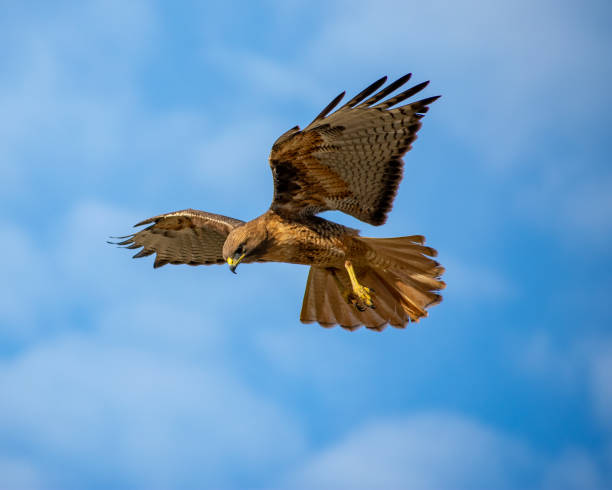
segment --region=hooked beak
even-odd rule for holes
[[[237,258],[235,258],[236,256],[235,254],[234,258],[230,257],[227,258],[227,262],[229,266],[230,271],[235,274],[236,274],[235,270],[239,263],[242,261],[246,254],[243,254]]]

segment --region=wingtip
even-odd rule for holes
[[[399,83],[402,85],[406,82],[411,79],[412,75],[411,71],[410,73],[408,73],[398,79],[398,83]]]
[[[346,91],[343,91],[330,102],[313,120],[307,127],[316,122],[324,118],[335,108],[344,97],[346,95]]]
[[[139,222],[132,226],[134,227],[134,228],[148,224],[152,223],[157,221],[159,217],[152,217]]]
[[[443,96],[439,95],[435,96],[429,97],[418,102],[422,102],[424,105],[428,105],[436,101],[437,100]]]

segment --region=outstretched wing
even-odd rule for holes
[[[409,150],[421,125],[420,120],[437,97],[431,97],[397,107],[393,107],[422,90],[430,82],[425,82],[408,89],[385,101],[381,101],[408,81],[412,75],[408,74],[376,92],[387,81],[385,76],[364,90],[332,114],[328,115],[344,96],[344,92],[337,97],[302,131],[296,126],[281,136],[272,147],[270,162],[274,180],[274,198],[270,208],[285,215],[314,214],[326,210],[339,210],[373,225],[383,224],[392,206],[403,172],[402,156]]]
[[[223,263],[222,249],[226,238],[232,229],[245,223],[242,221],[224,216],[191,209],[154,216],[135,225],[140,226],[152,223],[148,227],[132,235],[117,238],[126,240],[114,243],[129,249],[143,248],[132,257],[136,258],[143,257],[156,253],[154,267],[160,267],[169,263],[174,264],[206,265]]]

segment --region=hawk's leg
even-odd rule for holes
[[[337,269],[332,267],[327,269],[331,274],[338,287],[339,290],[342,296],[348,304],[355,304],[356,299],[357,299],[353,292],[349,288],[348,290],[338,277],[336,273]]]
[[[365,311],[366,306],[360,302],[358,297],[350,288],[346,288],[342,281],[338,278],[337,273],[337,269],[333,268],[328,268],[328,269],[337,285],[340,292],[345,301],[349,304],[353,304],[360,311]]]
[[[349,261],[345,261],[345,267],[349,275],[352,287],[352,291],[346,291],[342,293],[349,304],[354,304],[359,311],[365,311],[366,307],[375,308],[373,301],[373,291],[370,289],[360,284],[357,279],[352,263]]]

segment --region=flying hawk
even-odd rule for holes
[[[143,257],[156,253],[154,267],[170,264],[205,265],[227,263],[233,273],[240,263],[263,262],[285,262],[310,266],[300,319],[304,323],[316,322],[325,327],[337,325],[352,331],[361,326],[380,331],[388,324],[400,328],[427,315],[426,308],[442,301],[439,292],[446,284],[439,279],[445,270],[433,258],[438,252],[424,245],[425,237],[418,235],[390,238],[362,238],[358,231],[315,216],[325,210],[339,210],[369,224],[383,225],[391,208],[403,173],[403,156],[411,147],[428,106],[439,97],[431,97],[397,106],[420,91],[430,82],[421,83],[385,100],[390,95],[409,80],[409,74],[384,87],[386,76],[375,82],[332,113],[345,94],[340,94],[303,130],[296,126],[279,137],[272,147],[269,162],[273,174],[274,196],[268,212],[249,222],[191,209],[156,216],[136,224],[149,226],[117,243],[129,249],[143,248],[134,257]]]

